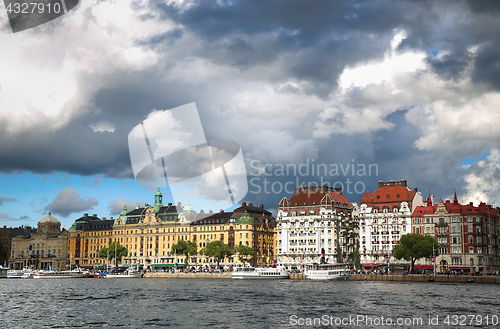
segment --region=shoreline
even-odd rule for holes
[[[453,283],[479,283],[500,284],[500,276],[475,276],[459,275],[455,276],[433,275],[369,275],[357,274],[352,276],[347,280],[352,281],[378,281],[401,282],[420,282]],[[154,272],[148,272],[143,275],[144,278],[180,279],[232,279],[231,272],[217,273],[176,273]],[[305,280],[302,274],[294,273],[289,275],[291,280]]]

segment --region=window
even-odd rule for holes
[[[469,254],[473,254],[474,252],[474,248],[473,247],[469,247]]]
[[[470,226],[468,228],[469,233],[473,233],[473,228],[474,227]]]

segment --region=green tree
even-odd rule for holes
[[[187,241],[181,240],[177,243],[171,246],[171,252],[179,255],[183,255],[186,256],[185,259],[185,263],[187,266],[189,257],[197,254],[197,246],[194,242],[190,241]]]
[[[339,263],[343,263],[342,250],[340,246],[340,244],[338,240],[337,239],[336,250],[336,262]]]
[[[239,245],[236,250],[237,250],[239,260],[244,264],[255,255],[254,249],[248,246],[243,245]]]
[[[108,250],[109,252],[109,259],[115,259],[115,242],[114,242],[107,248],[102,248],[99,252],[97,257],[107,259],[108,257]],[[127,256],[128,252],[128,250],[126,247],[122,246],[118,243],[116,243],[116,255],[117,263],[121,263],[121,259],[123,256]]]
[[[220,261],[225,259],[227,257],[233,255],[233,252],[227,244],[225,244],[221,241],[217,240],[218,241],[213,241],[211,242],[206,246],[205,253],[206,256],[215,258],[217,261],[217,267],[219,267],[219,265]]]
[[[355,268],[357,269],[361,269],[361,265],[359,249],[359,241],[356,241],[356,247],[353,254]]]
[[[394,251],[394,257],[397,259],[404,259],[411,262],[411,272],[413,272],[416,259],[432,257],[433,253],[433,243],[434,245],[434,255],[438,257],[438,244],[435,238],[430,235],[423,235],[414,233],[410,233],[402,236],[399,243],[395,246]]]
[[[3,265],[7,260],[8,262],[8,250],[7,248],[3,246],[2,242],[0,242],[0,265]]]

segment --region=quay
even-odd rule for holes
[[[417,274],[413,275],[361,275],[357,274],[352,276],[347,280],[354,281],[382,281],[405,282],[420,282],[463,283],[493,283],[500,284],[500,276],[478,276],[458,275],[454,276],[438,275],[421,275]]]
[[[217,273],[186,273],[180,272],[176,273],[160,272],[148,272],[143,275],[143,278],[156,278],[179,279],[231,279],[231,272]]]
[[[481,283],[500,284],[500,276],[475,276],[459,275],[455,276],[435,275],[363,275],[357,274],[352,276],[347,280],[352,281],[375,281],[398,282],[408,282],[453,283]],[[231,272],[217,273],[185,273],[181,272],[177,273],[159,272],[148,272],[143,275],[143,278],[154,278],[177,279],[231,279]],[[290,280],[305,280],[304,275],[300,273],[290,273]]]

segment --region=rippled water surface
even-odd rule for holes
[[[205,327],[228,328],[264,328],[299,327],[316,319],[317,328],[332,324],[336,328],[365,327],[381,328],[390,327],[417,327],[416,325],[400,326],[377,322],[376,318],[382,316],[393,320],[421,318],[423,327],[441,328],[448,327],[499,327],[491,324],[486,326],[485,315],[500,317],[500,287],[496,285],[480,284],[402,283],[380,282],[321,282],[286,280],[259,281],[163,279],[66,279],[56,280],[30,279],[1,279],[0,284],[1,328],[39,328],[120,327],[135,328],[169,326],[176,328],[198,328]],[[446,326],[443,322],[447,315],[471,315],[482,315],[483,321],[480,326],[477,317],[470,323],[470,318],[460,326]],[[346,319],[361,316],[370,317],[374,322],[360,322],[335,326],[335,319]],[[429,316],[440,319],[438,325],[428,325]]]

